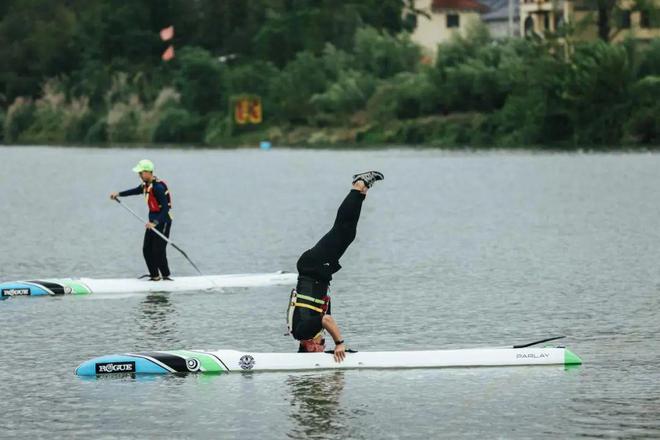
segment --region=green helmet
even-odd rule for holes
[[[139,161],[137,165],[133,168],[133,171],[137,173],[144,172],[144,171],[153,172],[154,170],[154,165],[150,160],[144,159]]]

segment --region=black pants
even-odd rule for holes
[[[160,273],[164,277],[169,277],[170,273],[166,253],[167,242],[152,231],[148,229],[145,232],[143,247],[143,254],[151,277],[158,277]],[[169,238],[171,227],[171,221],[157,225],[156,229],[164,235]]]
[[[314,281],[327,286],[332,278],[332,275],[340,269],[339,259],[345,252],[350,244],[354,241],[363,201],[365,196],[356,190],[351,190],[340,206],[332,229],[326,234],[321,239],[315,246],[302,254],[297,263],[297,269],[300,277],[310,278]],[[294,311],[292,326],[294,339],[300,340],[311,339],[322,330],[322,314],[306,308],[297,307]],[[310,296],[319,296],[300,288],[303,284],[299,281],[297,289],[298,293]],[[326,314],[330,314],[329,308]]]
[[[355,238],[362,205],[365,195],[356,190],[351,190],[340,206],[332,229],[320,239],[316,245],[302,254],[297,263],[297,268],[299,275],[305,276],[321,282],[329,283],[334,273],[341,269],[339,260]]]

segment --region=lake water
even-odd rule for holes
[[[290,287],[274,287],[174,294],[36,298],[13,298],[0,302],[0,395],[2,399],[0,437],[47,438],[322,438],[326,439],[660,437],[660,154],[601,154],[463,153],[413,149],[365,151],[124,149],[0,147],[0,230],[2,234],[0,280],[75,276],[128,278],[145,272],[141,254],[142,226],[108,198],[108,193],[137,185],[132,167],[141,158],[150,158],[172,189],[175,217],[172,236],[208,274],[295,270],[296,258],[328,229],[356,171],[379,169],[387,178],[368,193],[355,242],[342,260],[343,269],[333,281],[333,311],[350,347],[361,350],[405,350],[514,344],[556,335],[585,361],[579,368],[542,367],[239,374],[211,376],[82,379],[72,374],[79,363],[97,355],[131,351],[188,348],[232,348],[255,351],[295,351],[296,343],[284,335],[284,314]],[[185,260],[169,249],[174,276],[194,274]],[[144,202],[137,196],[125,202],[145,215]]]

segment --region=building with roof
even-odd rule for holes
[[[495,38],[502,38],[520,36],[520,25],[519,0],[480,0],[481,3],[488,7],[489,10],[481,16],[482,21],[486,24],[492,37]]]
[[[522,0],[520,7],[520,31],[522,35],[528,36],[536,34],[540,36],[557,31],[565,23],[570,23],[574,31],[573,37],[583,40],[594,40],[598,38],[597,11],[593,3],[586,0]],[[609,40],[619,42],[629,38],[644,41],[649,41],[654,38],[660,38],[660,23],[657,17],[660,6],[660,0],[649,0],[641,3],[630,0],[620,0],[617,5],[616,20],[611,26]]]
[[[471,22],[480,21],[480,14],[488,12],[488,7],[476,0],[415,0],[415,8],[423,13],[417,15],[417,25],[411,39],[421,45],[428,54],[432,55],[436,53],[438,44],[446,41],[456,34],[464,36]]]

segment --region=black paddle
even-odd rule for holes
[[[184,251],[178,246],[158,230],[154,228],[150,229],[182,254],[185,258],[194,268],[200,275],[204,276],[197,266],[188,256],[185,251]],[[122,204],[118,198],[113,199],[143,224],[147,223],[137,214],[127,206]]]
[[[525,344],[518,345],[514,345],[513,348],[515,349],[524,348],[543,343],[564,338],[566,337],[564,336],[559,336],[557,337],[553,337],[533,342]]]

